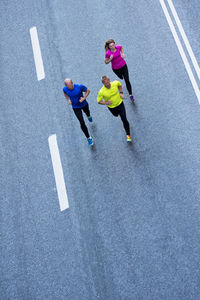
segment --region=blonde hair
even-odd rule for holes
[[[116,42],[112,39],[108,39],[105,43],[105,47],[104,45],[105,49],[105,51],[108,51],[109,49],[109,45],[110,43],[114,43]]]

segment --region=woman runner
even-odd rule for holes
[[[132,88],[129,79],[129,74],[127,65],[125,60],[124,59],[125,57],[123,49],[121,45],[116,45],[114,40],[112,39],[110,39],[105,42],[105,52],[106,50],[105,59],[105,63],[107,64],[111,62],[113,72],[121,79],[124,79],[126,84],[127,89],[129,93],[130,100],[133,102],[134,102],[134,98],[132,92]]]

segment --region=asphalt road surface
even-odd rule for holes
[[[1,0],[0,5],[1,29],[0,75],[1,89],[0,116],[0,178],[1,182],[0,231],[0,299],[5,300],[57,299],[74,300],[187,300],[200,298],[200,110],[198,95],[199,79],[169,5],[170,1],[124,0],[109,1],[101,0],[68,1],[60,0],[33,1]],[[114,118],[105,106],[98,105],[96,99],[98,91],[102,87],[101,76],[106,75],[113,80],[118,79],[109,66],[104,63],[104,41],[113,37],[124,49],[135,99],[135,106],[130,102],[124,81],[121,81],[125,95],[124,102],[131,130],[132,144],[127,144],[125,133],[120,118]],[[65,77],[70,77],[76,83],[86,85],[91,91],[88,100],[94,123],[86,122],[95,144],[90,149],[74,114],[63,95],[62,89]],[[200,66],[200,1],[172,0],[197,62]],[[61,211],[48,140],[55,133],[57,140],[69,207]],[[30,34],[31,27],[36,27],[45,75],[44,79],[38,80]],[[160,2],[165,4],[190,67],[194,80],[189,75]],[[194,79],[197,85],[195,90]]]

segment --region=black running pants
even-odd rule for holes
[[[112,114],[113,114],[116,118],[119,114],[123,123],[123,125],[127,135],[130,135],[130,128],[129,123],[126,117],[126,112],[125,107],[123,102],[118,106],[113,108],[109,108],[108,106],[108,108]]]
[[[73,108],[73,110],[76,116],[80,123],[80,126],[82,130],[86,137],[87,138],[89,138],[90,135],[89,134],[87,127],[86,127],[82,112],[82,109],[87,116],[88,117],[90,116],[89,105],[87,104],[82,108]]]
[[[113,71],[120,79],[124,79],[126,84],[127,89],[129,93],[129,95],[132,95],[132,89],[129,79],[129,74],[127,65],[124,65],[122,68],[118,69],[113,69]]]

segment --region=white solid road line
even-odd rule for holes
[[[37,76],[38,81],[44,79],[45,77],[45,75],[43,63],[41,52],[38,38],[37,29],[36,27],[32,27],[33,28],[30,28],[31,43],[32,43],[33,52],[35,63],[36,70]]]
[[[199,80],[200,80],[200,69],[194,54],[187,37],[184,30],[177,13],[173,4],[172,0],[168,0],[168,3],[173,15],[179,30],[184,42],[191,59],[192,62],[196,72]]]
[[[166,6],[164,0],[160,0],[160,3],[164,12],[166,18],[172,33],[177,46],[184,64],[191,82],[196,95],[199,103],[200,105],[200,92],[196,81],[193,74],[187,58],[184,51],[178,36],[177,34],[171,18],[169,14]]]
[[[60,210],[62,211],[68,208],[69,208],[68,198],[67,196],[65,183],[64,178],[63,171],[61,163],[59,151],[57,143],[57,138],[55,134],[50,136],[49,137],[48,139],[51,156],[53,167],[56,184],[59,201],[60,206]]]

